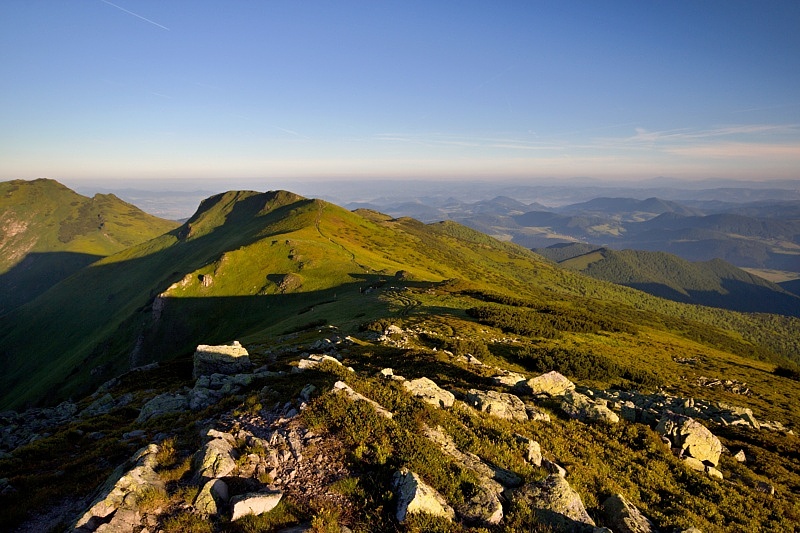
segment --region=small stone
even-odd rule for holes
[[[775,490],[774,486],[770,484],[765,482],[759,481],[755,487],[757,491],[769,495],[775,495]]]
[[[724,480],[724,476],[723,476],[722,472],[721,472],[715,468],[710,466],[706,466],[705,471],[709,478],[714,479],[720,481]]]
[[[746,455],[743,449],[742,449],[734,455],[734,459],[739,462],[741,463],[745,463],[746,461]]]

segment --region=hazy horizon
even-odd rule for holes
[[[547,3],[336,2],[177,2],[88,0],[84,2],[7,2],[0,4],[0,64],[5,74],[0,85],[0,180],[49,177],[63,181],[84,180],[268,178],[277,181],[413,179],[424,180],[570,179],[575,176],[633,182],[664,176],[681,179],[796,180],[800,178],[800,24],[800,3],[790,2]]]

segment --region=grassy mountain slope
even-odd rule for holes
[[[567,479],[599,526],[608,526],[601,504],[609,494],[623,493],[664,532],[695,526],[709,533],[732,531],[793,531],[800,522],[800,460],[797,436],[784,430],[800,428],[800,382],[784,355],[799,353],[800,320],[788,316],[740,313],[674,302],[565,269],[520,246],[504,243],[453,222],[427,224],[365,210],[355,212],[285,192],[234,191],[208,198],[187,223],[171,232],[98,261],[7,316],[0,324],[0,382],[3,407],[73,396],[79,411],[108,397],[128,402],[99,415],[76,416],[0,458],[0,474],[13,488],[0,512],[0,523],[10,528],[53,509],[62,531],[72,520],[61,504],[92,494],[110,472],[140,447],[156,441],[161,445],[157,469],[165,488],[142,493],[136,505],[153,520],[148,527],[166,531],[276,531],[301,524],[336,532],[342,524],[354,531],[481,533],[553,531],[535,518],[529,505],[505,502],[500,525],[440,521],[422,515],[399,524],[394,516],[398,497],[390,481],[398,469],[412,469],[456,507],[475,495],[478,477],[424,437],[426,426],[451,434],[457,448],[536,483],[550,473],[526,460],[520,435],[538,441],[545,457],[567,469]],[[726,478],[721,482],[686,467],[646,424],[624,421],[614,424],[583,423],[564,414],[557,399],[543,399],[517,392],[552,421],[502,420],[459,401],[450,409],[435,408],[411,396],[402,384],[377,373],[388,367],[409,379],[426,377],[464,400],[470,389],[512,391],[493,378],[506,370],[532,377],[552,369],[597,392],[612,388],[678,396],[686,406],[706,401],[749,409],[758,421],[778,420],[787,428],[773,431],[703,420],[727,449],[718,465]],[[286,490],[279,506],[266,514],[231,521],[229,506],[214,518],[195,514],[192,506],[204,480],[194,475],[192,458],[204,444],[198,428],[213,426],[231,433],[239,457],[226,480],[232,496],[276,486]],[[256,365],[270,368],[235,392],[228,390],[201,411],[183,408],[137,423],[142,407],[162,393],[174,396],[200,384],[191,377],[191,354],[196,344],[225,342],[240,339]],[[393,412],[392,419],[380,417],[370,405],[330,391],[338,379]],[[251,458],[286,452],[280,468],[246,480]],[[341,358],[342,366],[329,362],[297,374],[298,359],[325,350]],[[128,373],[90,397],[80,397],[110,376],[157,359],[161,366]],[[272,435],[302,430],[302,455],[292,441],[270,445]],[[252,431],[267,440],[260,444],[238,430]],[[762,482],[775,489],[773,496],[759,491]],[[733,457],[744,449],[745,464]]]
[[[53,180],[39,179],[32,181],[18,180],[0,183],[0,314],[32,299],[57,282],[98,259],[153,238],[176,227],[177,223],[152,216],[110,194],[87,198]]]
[[[761,318],[681,306],[566,271],[517,245],[503,243],[453,222],[426,225],[412,219],[394,219],[369,211],[351,212],[322,201],[306,199],[286,192],[257,193],[238,190],[208,198],[186,224],[166,234],[103,259],[63,281],[33,301],[9,314],[0,326],[2,407],[17,406],[76,395],[132,366],[191,353],[195,345],[293,331],[325,322],[354,326],[383,308],[363,297],[370,288],[395,281],[396,272],[403,271],[402,279],[426,284],[461,278],[480,288],[533,297],[542,302],[563,302],[563,309],[592,309],[652,327],[658,325],[736,353],[771,359],[793,353],[797,339],[784,333],[798,323],[769,315]],[[728,327],[727,332],[708,325]]]
[[[567,268],[582,272],[595,278],[642,290],[651,294],[679,302],[690,303],[747,312],[775,313],[796,316],[800,315],[800,299],[779,286],[718,259],[705,262],[693,263],[667,253],[636,250],[625,250],[619,251],[582,244],[555,246],[535,251]]]

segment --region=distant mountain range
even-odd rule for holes
[[[579,243],[554,245],[534,251],[556,262],[561,266],[587,274],[595,278],[638,289],[660,297],[680,302],[751,312],[777,313],[800,317],[800,297],[789,292],[780,286],[748,273],[720,259],[715,259],[705,262],[690,262],[669,253],[634,250],[616,250]]]
[[[739,267],[777,270],[800,273],[800,201],[762,200],[747,203],[713,200],[696,200],[683,203],[653,197],[645,199],[601,197],[555,208],[548,208],[536,203],[528,204],[502,196],[490,200],[471,203],[445,202],[432,206],[421,202],[392,205],[371,205],[394,216],[417,216],[426,221],[450,219],[503,240],[511,241],[530,248],[543,248],[559,243],[580,242],[616,249],[634,249],[669,252],[690,261],[708,261],[718,258]]]

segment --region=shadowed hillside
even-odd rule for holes
[[[800,316],[800,298],[779,286],[718,259],[693,263],[667,253],[636,250],[625,250],[619,251],[579,243],[556,245],[534,251],[572,270],[581,272],[598,279],[641,290],[650,294],[675,301],[747,312],[774,313],[795,316]]]
[[[0,183],[0,315],[34,298],[56,283],[101,257],[112,254],[155,237],[176,227],[177,223],[152,216],[110,194],[106,195],[99,194],[89,198],[78,194],[54,180],[40,179],[32,181],[18,180]]]

